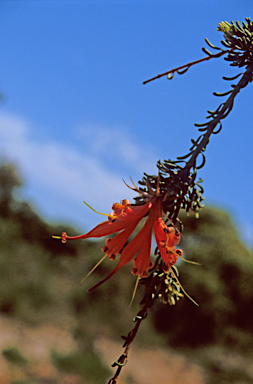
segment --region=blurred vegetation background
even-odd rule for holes
[[[37,383],[45,384],[70,383],[106,383],[112,374],[112,369],[106,366],[95,347],[95,340],[101,337],[119,340],[121,335],[126,335],[133,326],[132,320],[139,310],[143,291],[140,285],[132,308],[128,307],[136,279],[130,272],[132,264],[123,268],[103,286],[89,294],[86,290],[109,273],[113,266],[112,261],[106,260],[81,284],[83,278],[102,256],[100,249],[105,240],[68,242],[65,246],[51,237],[64,231],[71,235],[80,234],[77,230],[61,225],[55,225],[44,222],[29,203],[15,199],[17,189],[23,184],[16,167],[12,164],[2,161],[0,168],[0,319],[14,331],[36,330],[46,326],[48,330],[63,329],[73,342],[65,351],[61,346],[62,338],[47,350],[47,355],[51,365],[47,378],[39,370],[40,362],[35,350],[29,355],[24,343],[17,343],[11,333],[4,339],[5,329],[1,327],[0,341],[2,364],[0,371],[0,383],[28,384]],[[135,343],[144,348],[153,347],[167,349],[186,356],[205,370],[205,383],[253,383],[253,368],[247,363],[252,357],[253,333],[253,292],[251,284],[253,277],[253,253],[240,241],[237,229],[227,212],[206,206],[200,213],[200,218],[182,216],[184,231],[180,245],[187,259],[200,262],[200,267],[179,261],[180,280],[186,290],[200,305],[196,306],[185,297],[173,307],[157,302],[141,327]],[[235,362],[228,364],[227,357],[232,352],[236,355]],[[129,383],[138,381],[129,378]],[[123,351],[119,350],[116,360]],[[41,343],[37,338],[35,345]]]

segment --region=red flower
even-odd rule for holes
[[[183,253],[181,250],[176,250],[175,245],[179,243],[180,239],[180,232],[176,231],[173,226],[168,227],[162,218],[163,213],[162,206],[162,197],[158,194],[151,196],[147,194],[148,200],[145,204],[137,206],[132,206],[128,200],[123,200],[121,204],[116,203],[112,205],[113,212],[108,216],[108,220],[101,223],[87,233],[83,235],[72,237],[63,232],[61,238],[63,244],[68,240],[72,240],[106,236],[114,233],[119,232],[115,237],[106,239],[106,244],[102,249],[109,259],[114,260],[117,254],[121,254],[117,265],[111,273],[104,279],[91,288],[89,291],[94,289],[106,281],[118,271],[122,267],[133,259],[134,267],[131,272],[140,277],[147,277],[149,268],[153,265],[150,261],[152,234],[153,228],[154,230],[157,245],[162,258],[165,264],[165,270],[168,271],[172,265],[176,263],[178,255],[180,258]],[[125,244],[139,223],[147,214],[148,216],[143,227],[133,239],[126,245]]]

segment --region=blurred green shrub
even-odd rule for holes
[[[87,335],[83,329],[79,328],[74,328],[73,335],[78,342],[79,348],[70,352],[66,354],[61,353],[55,350],[51,350],[51,360],[53,364],[60,372],[71,373],[75,373],[79,375],[86,381],[90,382],[94,384],[104,384],[109,377],[111,373],[109,369],[105,367],[101,360],[99,356],[95,351],[92,344],[91,337]]]
[[[253,340],[253,292],[250,285],[253,275],[253,255],[241,242],[236,228],[227,213],[213,208],[204,208],[198,220],[192,217],[180,217],[184,223],[183,237],[180,244],[187,259],[199,262],[201,266],[197,266],[182,262],[179,267],[181,280],[186,290],[201,306],[195,307],[188,300],[184,299],[171,312],[170,308],[160,307],[154,314],[154,322],[157,330],[165,334],[170,346],[198,347],[213,343],[223,344],[227,346],[240,345],[244,350]],[[246,333],[249,341],[245,344],[245,337]]]
[[[10,347],[3,350],[2,349],[2,354],[5,359],[10,363],[17,366],[22,367],[27,365],[27,360],[16,347]]]
[[[2,163],[0,167],[0,235],[1,239],[0,248],[0,312],[6,315],[17,316],[29,321],[33,321],[40,318],[38,312],[44,309],[49,305],[53,304],[55,300],[55,291],[50,283],[55,266],[52,260],[59,256],[76,257],[78,247],[70,244],[70,247],[62,247],[62,243],[56,242],[52,239],[52,233],[57,233],[63,229],[59,226],[53,226],[46,223],[41,219],[27,203],[17,201],[14,196],[15,189],[22,185],[21,179],[18,174],[14,166],[10,164]],[[69,229],[70,233],[74,229]]]

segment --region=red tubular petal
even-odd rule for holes
[[[136,271],[135,274],[140,276],[141,277],[145,277],[147,276],[147,272],[150,267],[150,255],[151,251],[152,233],[152,228],[151,226],[149,233],[146,234],[146,241],[143,242],[140,249],[136,259],[135,259],[134,263],[134,267]]]
[[[71,240],[83,239],[93,237],[97,238],[109,235],[117,232],[128,227],[133,225],[134,222],[138,223],[148,212],[152,208],[152,203],[150,202],[140,206],[132,206],[126,208],[132,209],[124,216],[119,216],[115,219],[111,221],[106,221],[99,224],[97,226],[87,233],[79,236],[71,237],[66,236],[66,239]]]
[[[154,230],[156,237],[157,241],[166,241],[168,237],[174,236],[175,231],[173,227],[169,227],[167,226],[162,218],[163,217],[159,217],[157,221],[155,222],[154,226]]]
[[[98,287],[104,283],[111,277],[121,268],[129,262],[130,262],[138,250],[140,246],[139,242],[136,242],[135,240],[134,246],[132,243],[141,232],[144,228],[144,226],[141,231],[135,237],[123,250],[120,256],[119,262],[112,272],[105,278],[98,283],[96,284],[87,291],[90,292]],[[131,246],[131,249],[129,249],[129,246]]]
[[[137,252],[141,248],[135,263],[139,266],[139,271],[138,269],[137,274],[141,276],[148,270],[150,262],[150,256],[151,242],[152,230],[154,223],[157,219],[161,213],[162,206],[160,200],[157,200],[153,206],[148,217],[146,222],[144,226],[140,231],[128,245],[124,248],[122,252],[118,263],[114,270],[104,279],[89,289],[88,292],[90,292],[98,287],[105,282],[117,272],[121,268],[129,262],[130,262]]]
[[[160,247],[158,246],[159,251],[162,258],[165,264],[167,264],[172,265],[176,263],[178,258],[176,254],[175,255],[176,251],[175,246],[171,247],[170,246],[171,252],[166,246],[164,247]]]
[[[138,224],[140,220],[135,222],[133,224],[118,234],[107,243],[107,249],[105,253],[109,256],[110,254],[114,254],[115,255],[119,253],[120,252],[130,236]]]
[[[154,204],[146,223],[143,229],[143,233],[141,230],[136,237],[141,243],[139,252],[134,262],[134,274],[138,275],[142,277],[147,277],[147,272],[150,267],[150,258],[152,238],[152,230],[155,224],[162,213],[162,208],[161,201],[157,200],[156,204]]]
[[[173,240],[174,244],[177,244],[175,245],[179,244],[181,238],[181,234],[179,232],[173,236]]]
[[[176,235],[175,233],[175,229],[171,227],[167,227],[162,218],[159,218],[156,222],[154,226],[155,236],[158,248],[162,258],[165,264],[170,268],[170,266],[175,264],[176,263],[178,258],[176,254],[174,253],[176,252],[175,245],[179,243],[181,235],[180,234]],[[166,228],[170,231],[168,232],[167,230],[166,232]]]
[[[121,257],[126,258],[126,260],[125,264],[131,260],[142,246],[144,246],[144,249],[149,249],[149,254],[145,257],[149,260],[150,258],[150,252],[151,244],[152,230],[154,223],[157,219],[158,213],[160,211],[160,207],[159,200],[153,206],[148,217],[146,222],[144,226],[131,242],[125,247],[121,255]],[[143,257],[143,255],[141,252],[141,257]],[[139,256],[139,254],[138,253],[137,260]],[[145,254],[144,250],[143,253]],[[149,261],[148,264],[149,266]]]

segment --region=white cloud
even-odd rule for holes
[[[30,122],[22,118],[8,114],[0,113],[0,147],[1,155],[19,164],[26,181],[36,189],[36,196],[30,196],[43,210],[43,206],[48,211],[57,210],[49,196],[53,196],[65,206],[65,214],[69,206],[73,206],[78,203],[77,213],[83,199],[96,209],[108,212],[111,208],[111,204],[124,198],[134,197],[135,193],[129,191],[122,181],[121,177],[112,165],[106,163],[106,155],[111,150],[118,162],[128,165],[130,175],[143,171],[148,167],[140,169],[145,163],[145,155],[148,160],[146,166],[150,163],[150,155],[132,141],[126,129],[121,130],[97,128],[92,130],[92,135],[79,130],[79,135],[83,135],[89,142],[85,153],[80,152],[73,143],[65,144],[54,141],[40,141],[33,138],[31,134],[35,128]],[[155,161],[152,165],[155,170]],[[51,215],[55,218],[55,213]]]
[[[104,126],[100,126],[89,124],[84,124],[79,126],[76,130],[78,137],[85,141],[93,153],[100,157],[107,157],[111,155],[118,161],[126,166],[129,166],[139,172],[146,170],[149,172],[154,172],[156,162],[158,159],[154,152],[154,148],[149,145],[145,144],[145,148],[138,144],[137,143],[137,139],[124,127],[116,126],[112,127]]]

